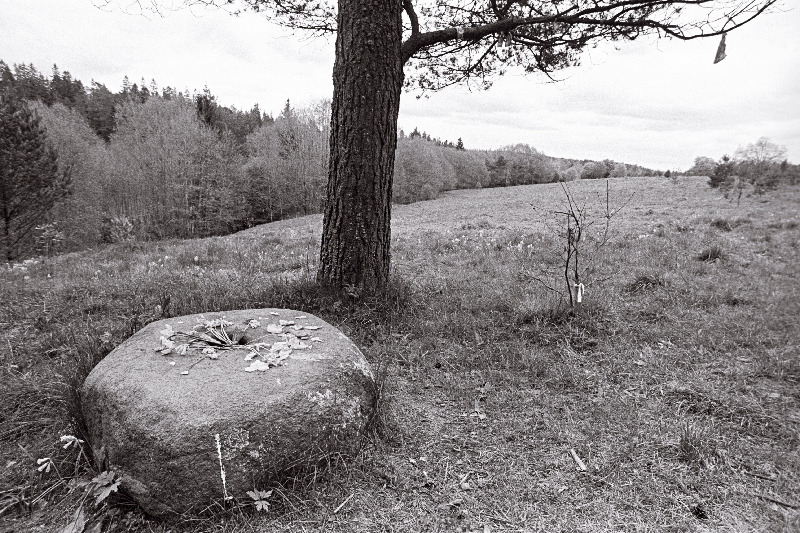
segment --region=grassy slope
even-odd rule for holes
[[[317,314],[349,333],[375,364],[388,370],[384,439],[374,438],[361,455],[316,478],[305,478],[277,491],[270,514],[241,513],[186,526],[189,530],[243,532],[270,531],[504,531],[795,531],[800,529],[800,390],[800,305],[798,301],[800,189],[785,190],[731,204],[707,188],[703,179],[682,178],[677,181],[651,178],[611,181],[612,206],[631,200],[612,223],[616,239],[596,258],[594,279],[611,278],[590,286],[582,310],[570,315],[537,279],[559,287],[559,240],[552,234],[564,196],[557,184],[452,192],[437,200],[393,208],[395,284],[389,296],[379,301],[342,302],[321,295],[311,282],[321,222],[318,216],[269,224],[224,238],[124,246],[62,257],[0,275],[0,313],[3,392],[0,401],[3,502],[31,501],[51,487],[29,515],[16,513],[23,505],[11,507],[5,517],[12,531],[59,523],[74,503],[57,480],[74,475],[75,453],[58,448],[58,435],[70,432],[68,382],[147,321],[160,317],[158,304],[171,316],[211,310],[269,306],[290,307]],[[605,194],[603,182],[575,182],[571,191],[600,214]],[[38,474],[35,459],[52,456],[60,473]],[[129,515],[124,531],[162,531]],[[569,450],[573,449],[589,468],[579,472]]]

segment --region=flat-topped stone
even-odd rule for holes
[[[82,390],[83,409],[94,457],[100,467],[117,473],[122,487],[147,513],[155,516],[196,514],[227,497],[247,501],[246,491],[261,490],[296,468],[310,467],[334,453],[354,452],[374,406],[374,377],[367,361],[355,345],[337,329],[313,315],[286,309],[254,309],[184,316],[153,322],[129,338],[99,363],[87,377]]]

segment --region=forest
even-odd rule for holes
[[[133,84],[126,76],[118,93],[93,80],[88,87],[55,65],[48,77],[31,64],[8,65],[0,59],[0,91],[5,125],[21,120],[29,135],[25,141],[42,152],[36,163],[10,160],[3,165],[12,172],[15,165],[31,169],[49,160],[52,179],[42,181],[48,174],[39,168],[23,183],[15,183],[11,173],[3,174],[3,256],[9,261],[28,256],[78,250],[104,243],[222,235],[268,222],[322,211],[329,156],[330,101],[321,101],[298,109],[288,99],[277,117],[261,111],[256,103],[249,111],[221,105],[208,88],[192,92],[141,80]],[[415,128],[411,133],[399,132],[394,175],[393,202],[408,203],[436,198],[442,192],[455,189],[493,187],[612,177],[661,175],[657,171],[621,162],[552,158],[523,143],[488,151],[465,149],[464,143],[438,139]],[[15,142],[10,129],[3,142]]]

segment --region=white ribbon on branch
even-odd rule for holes
[[[585,291],[585,287],[583,283],[578,283],[580,284],[574,284],[574,286],[577,290],[577,303],[581,303],[583,298],[583,294]]]

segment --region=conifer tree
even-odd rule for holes
[[[46,133],[40,123],[39,117],[30,111],[24,102],[16,98],[8,91],[0,95],[0,250],[9,262],[23,255],[31,246],[34,229],[46,216],[55,203],[69,192],[69,169],[59,170],[57,154],[46,144]]]

